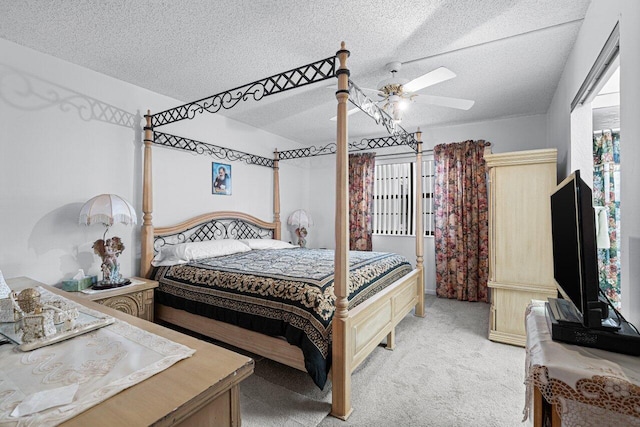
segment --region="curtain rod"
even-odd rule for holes
[[[593,131],[594,134],[598,133],[602,133],[606,131],[616,132],[620,132],[620,128],[612,128],[614,129],[609,129],[597,130]]]
[[[396,156],[399,158],[411,158],[415,159],[415,154],[409,153],[387,153],[389,154],[375,155],[376,159],[378,158],[391,157]],[[423,150],[422,154],[429,154],[434,153],[432,149],[428,150]]]

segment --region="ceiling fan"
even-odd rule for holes
[[[440,67],[411,80],[395,76],[402,67],[402,62],[397,61],[386,64],[385,69],[391,73],[391,77],[383,80],[377,84],[378,89],[360,88],[364,91],[376,93],[381,100],[377,102],[398,124],[402,119],[402,113],[412,102],[435,105],[465,110],[471,109],[475,101],[464,99],[422,94],[415,93],[425,88],[455,78],[456,74],[444,67]],[[360,108],[355,108],[348,111],[348,115],[358,112]],[[330,120],[336,120],[335,116]]]

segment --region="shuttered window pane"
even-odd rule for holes
[[[376,165],[375,170],[374,201],[373,223],[374,227],[374,234],[387,235],[413,235],[415,231],[415,203],[417,203],[414,184],[416,179],[413,162],[408,163]],[[433,235],[433,160],[423,160],[422,175],[423,195],[419,202],[422,203],[425,235]]]

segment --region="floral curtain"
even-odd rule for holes
[[[357,250],[372,251],[372,221],[374,186],[375,158],[375,153],[349,154],[349,208],[350,250]]]
[[[603,207],[603,209],[596,208],[596,212],[601,211],[598,215],[606,215],[601,223],[608,225],[608,245],[605,244],[598,248],[598,261],[600,288],[604,291],[611,302],[619,309],[621,305],[620,296],[620,192],[620,133],[609,130],[594,132],[593,141],[593,155],[594,163],[593,186],[593,199],[595,207]]]
[[[435,220],[436,288],[437,296],[468,301],[488,301],[487,283],[488,279],[488,202],[484,150],[489,144],[481,140],[438,145],[434,149],[435,175],[434,198]]]

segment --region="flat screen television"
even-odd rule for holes
[[[595,216],[592,204],[592,193],[590,187],[580,178],[580,171],[578,169],[559,184],[551,196],[551,215],[554,275],[558,289],[564,298],[570,300],[581,314],[583,326],[589,328],[600,328],[602,324],[602,318],[606,316],[606,306],[599,299],[599,284],[596,239]]]

